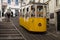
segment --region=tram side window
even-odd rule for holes
[[[53,19],[54,17],[54,13],[51,13],[50,15],[50,19]]]
[[[26,11],[27,11],[25,15],[27,19],[28,16],[29,18],[29,8],[27,8]]]
[[[31,17],[35,17],[35,8],[31,7]]]
[[[23,12],[23,16],[24,18],[25,9],[24,7]]]
[[[20,8],[20,16],[22,16],[22,10]]]
[[[27,8],[27,13],[29,10],[29,8]]]

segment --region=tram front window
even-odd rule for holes
[[[33,6],[31,7],[31,17],[43,17],[43,12],[45,11],[43,10],[43,6],[36,6],[35,7]],[[37,7],[37,8],[36,8]]]
[[[43,6],[37,6],[37,17],[43,17]]]

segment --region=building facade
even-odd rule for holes
[[[51,24],[55,24],[55,16],[56,18],[55,14],[55,10],[56,4],[56,0],[50,0],[49,5],[49,23]]]
[[[55,20],[56,16],[55,12],[56,4],[56,0],[44,0],[44,3],[48,4],[47,5],[47,11],[46,16],[48,20],[49,18],[49,23],[51,24],[55,24]]]
[[[56,0],[56,4],[55,11],[55,21],[56,23],[55,24],[57,28],[58,31],[60,31],[60,0]]]
[[[16,17],[14,16],[18,15],[20,7],[20,0],[2,0],[2,15],[3,17],[8,8],[10,8],[13,13],[13,17]]]
[[[47,12],[49,15],[48,14],[49,18],[49,23],[51,24],[55,24],[56,28],[56,29],[60,30],[59,26],[60,28],[60,0],[50,0],[48,3],[47,8],[48,8]]]
[[[49,23],[52,24],[57,24],[57,20],[59,19],[57,19],[58,15],[58,12],[60,12],[60,0],[50,0],[48,4],[48,8],[49,18]]]

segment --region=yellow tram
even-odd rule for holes
[[[26,5],[23,7],[21,7],[20,11],[19,24],[23,27],[29,31],[36,32],[46,32],[47,31],[47,27],[46,24],[47,26],[46,19],[46,4],[40,3],[32,3],[27,5]]]

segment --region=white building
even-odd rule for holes
[[[56,4],[56,0],[50,0],[48,4],[49,8],[49,23],[54,24],[55,24],[55,16],[56,18],[55,14],[55,10]]]
[[[47,12],[49,15],[48,14],[49,18],[49,23],[53,24],[57,24],[57,20],[58,22],[60,18],[58,17],[60,17],[59,12],[60,14],[60,0],[49,0],[48,4],[47,5],[48,11]],[[48,2],[46,0],[44,1]]]
[[[56,3],[55,12],[60,11],[60,0],[56,0]]]
[[[48,14],[49,18],[49,23],[53,24],[57,24],[57,18],[59,18],[60,19],[59,17],[60,15],[58,15],[58,11],[60,14],[60,0],[50,0],[48,4],[48,12],[49,16]]]
[[[8,7],[12,8],[11,9],[12,12],[13,10],[13,16],[14,16],[18,15],[20,7],[20,3],[19,2],[21,1],[17,0],[10,0],[11,2],[12,3],[8,4]]]
[[[55,22],[57,23],[55,23],[58,31],[60,31],[60,0],[56,0],[56,4],[55,11]]]
[[[49,20],[50,25],[51,24],[55,24],[55,16],[56,18],[55,14],[55,10],[56,4],[56,0],[43,0],[45,4],[46,2],[47,4],[47,17]]]
[[[20,0],[2,0],[2,9],[4,13],[5,11],[8,9],[6,8],[11,8],[12,13],[13,11],[13,14],[14,18],[17,13],[17,16],[20,8]],[[4,16],[4,14],[3,12],[2,16]]]

